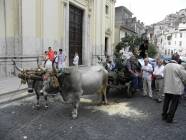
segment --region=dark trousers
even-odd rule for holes
[[[173,120],[174,116],[178,106],[180,95],[176,95],[165,93],[165,95],[163,107],[163,111],[162,116],[165,117],[170,120]]]
[[[142,89],[143,87],[142,82],[142,78],[137,76],[132,75],[131,77],[132,81],[132,87],[135,89]]]

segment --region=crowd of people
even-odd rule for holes
[[[133,92],[139,92],[143,93],[143,96],[147,96],[151,98],[156,100],[159,103],[163,101],[162,118],[164,120],[169,123],[173,122],[174,115],[178,106],[180,97],[184,92],[184,86],[186,79],[186,72],[185,68],[181,65],[181,61],[178,54],[176,52],[173,56],[171,60],[167,63],[159,57],[156,58],[156,64],[152,66],[149,62],[149,59],[147,55],[148,48],[148,44],[146,41],[144,44],[140,46],[140,50],[139,48],[140,53],[136,53],[137,51],[133,51],[134,56],[131,56],[127,63],[127,67],[128,71],[130,74],[132,82],[132,86]],[[143,59],[145,65],[141,65],[138,60],[139,56]],[[154,90],[151,89],[154,87]]]
[[[45,51],[43,57],[44,62],[43,66],[46,68],[52,67],[52,63],[54,63],[56,68],[60,70],[63,70],[66,66],[66,60],[67,56],[65,54],[62,49],[58,49],[60,50],[58,52],[53,50],[51,47],[48,47],[48,51]],[[79,61],[79,57],[77,52],[75,52],[73,61],[73,65],[76,67],[78,67]]]
[[[164,75],[164,64],[162,60],[158,57],[157,57],[155,66],[153,66],[149,63],[149,59],[148,58],[144,58],[144,64],[142,67],[138,60],[135,56],[133,56],[128,60],[127,65],[127,69],[130,74],[132,81],[133,92],[143,91],[143,95],[146,96],[153,98],[152,89],[154,84],[155,86],[155,90],[157,93],[157,97],[156,95],[157,101],[157,102],[161,102],[161,99],[160,92],[162,92],[163,85],[162,83]]]

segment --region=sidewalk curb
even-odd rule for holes
[[[15,102],[16,101],[17,101],[28,98],[33,96],[35,96],[31,94],[29,95],[30,94],[23,96],[12,100],[8,100],[4,102],[1,102],[0,105],[4,105]]]
[[[24,87],[26,88],[14,90],[2,93],[1,95],[0,93],[0,97],[4,96],[8,94],[12,94],[16,92],[26,91],[27,87]]]
[[[16,101],[17,101],[30,97],[34,96],[34,94],[27,94],[27,88],[21,88],[23,89],[15,90],[14,90],[0,94],[0,98],[2,98],[2,100],[0,100],[0,106],[3,105],[12,103]],[[11,99],[8,97],[13,96],[13,98]],[[3,99],[4,98],[6,99]]]

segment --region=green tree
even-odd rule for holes
[[[143,42],[143,38],[136,36],[132,35],[134,36],[127,36],[121,39],[123,40],[121,41],[116,45],[115,49],[114,54],[116,57],[117,59],[119,56],[119,52],[122,48],[126,48],[126,47],[130,46],[129,50],[133,50],[135,47],[139,47]],[[150,43],[149,44],[148,56],[150,57],[154,57],[157,53],[157,51],[154,44]]]
[[[154,58],[157,53],[157,50],[154,44],[150,43],[149,42],[148,55],[148,56],[153,58],[153,56]]]

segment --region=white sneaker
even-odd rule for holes
[[[43,93],[43,90],[40,90],[40,93]]]
[[[151,98],[154,96],[150,95],[148,96]]]

